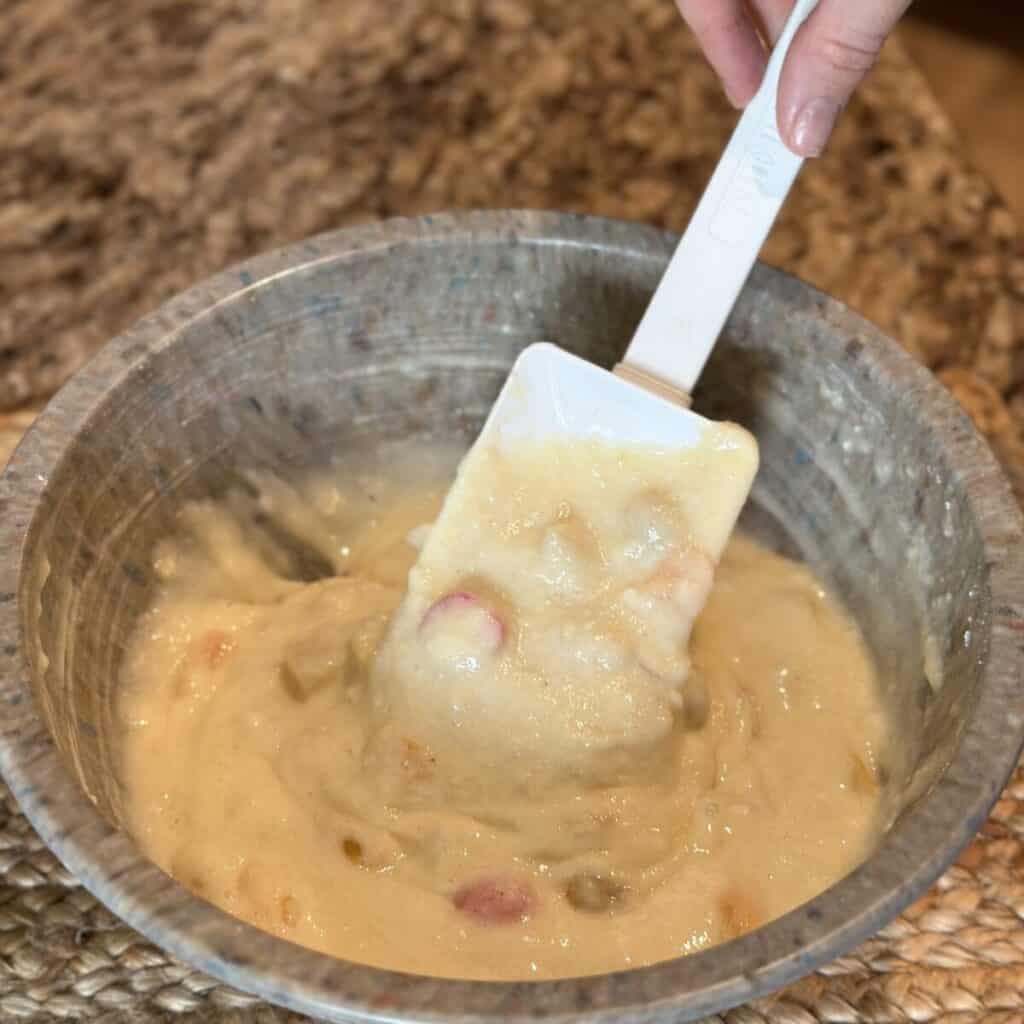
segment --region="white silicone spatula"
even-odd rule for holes
[[[507,446],[552,438],[598,438],[617,445],[640,445],[668,450],[695,448],[713,423],[687,409],[690,394],[803,162],[780,139],[776,120],[777,90],[782,64],[796,31],[817,5],[817,0],[797,0],[772,54],[760,90],[744,112],[677,249],[621,362],[612,374],[545,342],[532,345],[521,353],[473,449],[492,443]],[[469,452],[421,555],[422,563],[469,511],[474,482],[473,451]],[[714,505],[722,521],[701,533],[711,539],[709,554],[717,560],[745,501],[757,466],[754,458],[749,473],[732,473],[726,484],[732,491],[724,502],[720,485]]]

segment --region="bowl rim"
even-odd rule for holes
[[[155,353],[172,344],[187,326],[250,290],[314,265],[399,246],[466,241],[615,248],[631,257],[665,261],[677,237],[647,226],[572,214],[515,210],[451,213],[388,220],[320,235],[239,263],[173,298],[105,346],[61,388],[26,433],[0,478],[0,771],[27,818],[50,849],[98,900],[161,948],[221,981],[286,1008],[332,1020],[588,1020],[694,1019],[739,1004],[793,981],[869,937],[925,891],[978,831],[1014,770],[1024,744],[1024,702],[1020,669],[1024,647],[1024,536],[1021,514],[1004,475],[968,417],[932,375],[856,313],[789,275],[759,263],[750,282],[813,306],[814,314],[859,343],[853,354],[869,376],[897,381],[946,452],[983,537],[992,603],[989,655],[974,710],[946,772],[862,866],[808,903],[754,932],[703,952],[647,967],[592,977],[532,982],[463,981],[420,977],[338,960],[261,932],[190,894],[142,856],[132,839],[107,823],[65,767],[38,711],[22,643],[21,570],[29,531],[52,474],[80,429]]]

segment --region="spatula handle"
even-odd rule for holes
[[[623,359],[621,367],[688,395],[692,390],[803,162],[785,146],[778,133],[776,112],[778,83],[783,62],[798,28],[817,6],[818,0],[797,0],[772,54],[759,91],[744,112],[680,242]]]

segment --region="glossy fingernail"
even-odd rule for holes
[[[840,105],[833,100],[824,98],[817,98],[809,101],[800,109],[794,120],[791,134],[793,146],[798,154],[805,157],[816,157],[821,155],[830,136],[840,111]]]

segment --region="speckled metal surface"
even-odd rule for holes
[[[607,365],[621,352],[670,251],[670,239],[648,228],[560,215],[514,212],[395,221],[320,238],[252,261],[185,293],[114,342],[70,382],[28,433],[0,482],[0,768],[30,821],[82,882],[130,924],[203,971],[278,1004],[329,1018],[686,1020],[733,1005],[799,977],[872,933],[925,890],[981,825],[1017,760],[1024,721],[1020,673],[1024,563],[1020,516],[1001,472],[966,417],[932,378],[865,322],[819,293],[765,266],[757,269],[698,392],[698,409],[747,422],[760,437],[763,463],[748,525],[817,565],[858,613],[887,680],[887,693],[907,735],[907,764],[889,766],[910,802],[878,851],[861,869],[804,908],[727,946],[668,964],[601,978],[541,984],[455,983],[402,976],[332,960],[265,935],[200,902],[141,858],[130,839],[114,827],[120,811],[111,705],[125,632],[147,596],[147,550],[184,496],[218,491],[238,467],[258,462],[284,468],[318,460],[341,445],[432,431],[472,436],[517,350],[532,340],[551,339]],[[943,680],[936,692],[923,684],[926,636],[934,643]]]

